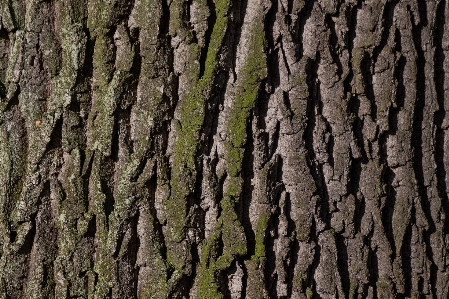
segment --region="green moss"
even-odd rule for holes
[[[313,298],[313,294],[314,295],[312,290],[309,286],[306,290],[306,295],[307,299],[309,299]]]
[[[0,149],[0,185],[3,186],[0,190],[0,232],[4,235],[8,235],[7,228],[3,225],[6,223],[10,208],[10,202],[7,200],[9,192],[10,197],[12,197],[10,188],[11,184],[11,159],[8,146],[2,146]],[[9,144],[6,131],[3,126],[0,126],[0,144],[7,145]],[[15,192],[20,193],[20,190],[14,190]],[[0,249],[0,254],[2,253]]]
[[[188,169],[194,170],[194,159],[197,142],[199,132],[202,126],[204,119],[204,107],[205,99],[209,90],[214,73],[218,65],[217,57],[220,46],[226,30],[227,18],[225,15],[228,5],[228,1],[222,0],[216,2],[216,9],[217,19],[212,33],[211,40],[209,45],[206,59],[204,75],[199,79],[194,87],[192,87],[186,95],[181,108],[181,127],[182,133],[178,139],[175,150],[176,157],[180,159]],[[196,68],[200,66],[196,66],[194,72],[197,72]],[[184,155],[178,154],[187,154],[184,159]]]
[[[147,275],[147,280],[142,282],[141,294],[139,294],[139,298],[143,298],[160,299],[167,298],[167,294],[169,289],[169,286],[166,278],[167,268],[160,256],[156,254],[150,258],[154,261],[149,266],[151,270],[151,275]]]
[[[224,297],[222,293],[220,292],[218,284],[215,277],[216,272],[212,269],[200,268],[198,277],[199,279],[197,298],[202,299],[220,299]]]
[[[210,43],[208,48],[204,74],[188,92],[183,100],[180,113],[181,117],[180,123],[181,129],[178,135],[174,149],[173,173],[171,198],[167,205],[167,211],[170,211],[171,238],[180,241],[182,238],[182,234],[186,213],[186,207],[188,198],[194,189],[196,173],[195,159],[200,133],[204,120],[205,98],[209,92],[213,77],[218,65],[218,53],[226,31],[228,19],[226,15],[228,8],[228,0],[221,0],[216,2],[216,12],[217,18],[213,30]],[[196,73],[198,70],[190,70]]]
[[[235,257],[245,255],[247,251],[247,244],[244,230],[241,224],[238,219],[236,214],[234,210],[235,202],[233,198],[226,195],[221,202],[222,214],[219,220],[222,222],[222,236],[224,248],[224,251],[217,261],[217,268],[223,270],[230,266]]]
[[[235,202],[238,202],[242,191],[242,187],[243,179],[240,177],[235,176],[233,177],[229,177],[229,181],[226,189],[225,192],[224,196],[227,196],[232,197]]]
[[[25,25],[25,16],[24,12],[21,7],[21,3],[18,1],[10,1],[4,0],[2,4],[3,8],[7,6],[7,9],[4,9],[5,15],[6,15],[5,19],[10,21],[13,23],[8,25],[13,25],[15,30],[16,29],[24,29]],[[9,28],[12,30],[13,28]],[[4,3],[7,2],[8,4]]]
[[[292,282],[293,288],[302,288],[302,286],[305,281],[305,279],[303,275],[299,275],[297,274],[293,276]]]
[[[226,162],[228,163],[228,171],[229,175],[234,177],[239,175],[241,171],[242,167],[242,163],[244,152],[245,151],[241,148],[234,147],[229,144],[228,145],[228,149]]]
[[[257,98],[259,91],[259,87],[262,80],[267,75],[264,51],[264,44],[265,38],[263,24],[262,20],[257,20],[250,35],[251,37],[249,48],[248,58],[242,69],[242,78],[237,90],[234,106],[229,115],[228,126],[228,131],[229,141],[227,144],[227,155],[226,159],[230,176],[237,176],[241,171],[243,155],[243,150],[246,140],[247,120]]]
[[[17,31],[15,34],[15,38],[12,45],[10,47],[8,58],[9,61],[8,66],[6,71],[5,82],[11,82],[6,86],[7,90],[6,93],[8,97],[12,97],[13,94],[17,92],[18,85],[12,82],[17,82],[19,81],[18,73],[14,71],[18,68],[23,69],[23,62],[22,56],[23,46],[25,39],[25,31]],[[0,107],[2,112],[6,109],[7,105],[6,101],[0,101],[2,102]]]
[[[294,78],[291,81],[293,86],[302,85],[307,84],[307,75],[304,71],[304,73],[299,73],[299,74],[295,76],[296,75],[291,76]]]
[[[251,258],[255,260],[260,260],[260,259],[265,257],[265,234],[267,227],[268,223],[268,219],[269,213],[265,212],[260,215],[260,216],[258,220],[257,225],[255,236],[255,249],[254,256]]]
[[[47,70],[51,77],[55,77],[59,73],[61,66],[61,61],[60,52],[61,50],[56,40],[55,36],[51,33],[48,32],[44,34],[43,33],[40,39],[41,41],[40,45],[42,49],[43,60],[45,69]]]
[[[220,293],[218,285],[216,282],[215,277],[217,270],[215,266],[215,262],[217,258],[217,251],[221,237],[221,222],[218,222],[212,234],[208,238],[207,240],[203,240],[202,247],[201,263],[198,272],[198,298],[221,298],[224,296]]]
[[[390,283],[384,280],[385,281],[381,281],[377,282],[376,286],[378,290],[378,294],[381,295],[385,295],[389,293],[390,293],[391,287]]]
[[[219,288],[215,278],[219,275],[220,272],[229,268],[236,257],[245,255],[247,251],[247,245],[244,231],[242,226],[238,220],[234,208],[235,203],[232,197],[226,196],[221,200],[222,213],[213,232],[207,239],[203,241],[201,263],[198,279],[199,279],[199,285],[198,298],[223,298],[223,294],[219,290]],[[218,251],[221,242],[223,246],[223,252],[221,256],[218,256]]]
[[[169,33],[172,37],[173,36],[179,35],[180,28],[182,27],[183,15],[183,5],[184,1],[182,0],[176,0],[171,2],[170,7],[170,12]],[[186,27],[185,24],[184,27]],[[182,35],[181,38],[182,40]]]
[[[97,71],[96,85],[101,87],[106,86],[111,79],[113,75],[114,71],[113,70],[114,66],[113,61],[113,50],[112,48],[113,42],[109,36],[108,37],[109,30],[103,28],[98,30],[96,37],[95,43],[94,60],[94,66]]]
[[[309,88],[307,84],[308,77],[306,73],[304,72],[300,72],[302,73],[296,74],[298,75],[292,74],[292,79],[291,77],[290,84],[291,88],[295,88],[297,90],[298,94],[301,98],[305,98],[309,97]],[[301,105],[301,101],[294,101],[290,104],[292,105],[291,107],[294,112],[297,112],[294,115],[295,118],[299,118],[303,117],[306,113],[306,109],[295,109],[295,106],[299,106]]]
[[[93,32],[94,32],[96,28],[99,28],[106,27],[107,23],[108,20],[111,13],[111,5],[108,5],[107,1],[103,0],[92,0],[94,1],[89,1],[88,16],[87,24],[89,29]]]
[[[349,297],[352,298],[353,298],[355,290],[354,286],[355,287],[353,282],[350,282],[349,291]]]
[[[203,256],[201,260],[201,266],[198,298],[222,298],[223,296],[219,290],[216,279],[220,272],[230,267],[235,257],[247,255],[247,243],[245,233],[235,211],[235,206],[241,196],[243,180],[240,176],[242,165],[246,135],[246,121],[258,95],[260,80],[266,76],[265,59],[263,54],[264,40],[263,24],[261,20],[254,28],[247,62],[243,68],[243,75],[239,85],[233,109],[230,114],[228,125],[229,141],[226,145],[227,149],[226,155],[228,178],[223,198],[220,203],[222,212],[214,232],[203,244]],[[264,239],[267,223],[268,213],[260,220],[256,254],[257,260],[265,255]],[[188,151],[183,153],[185,169],[193,169],[196,141],[193,134],[190,138],[194,141],[191,145],[183,144]],[[225,27],[225,18],[221,15],[227,6],[226,1],[220,1],[216,3],[217,13],[217,22],[214,26]],[[207,55],[205,73],[203,78],[211,77],[216,61],[212,60],[214,55]],[[215,51],[219,46],[216,38],[212,38],[208,51]],[[223,247],[223,253],[218,257],[215,249],[220,245],[220,240]],[[195,133],[199,131],[200,125],[187,127]],[[186,122],[182,122],[182,134],[185,139]],[[202,118],[190,120],[190,122],[197,122],[202,125]],[[188,110],[192,118],[194,112],[195,106]],[[195,92],[201,92],[201,87]],[[174,167],[180,167],[176,162]],[[192,157],[185,157],[188,153]]]

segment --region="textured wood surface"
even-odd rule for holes
[[[445,0],[187,0],[0,0],[0,298],[323,298],[448,298],[449,284],[447,253],[449,248],[448,150],[449,68],[449,2]]]

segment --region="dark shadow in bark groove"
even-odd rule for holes
[[[387,165],[383,172],[384,181],[387,185],[387,196],[385,199],[385,204],[381,212],[382,222],[383,227],[385,231],[385,235],[389,242],[392,250],[392,257],[396,257],[396,246],[394,238],[393,229],[393,217],[394,209],[396,201],[396,192],[392,184],[395,178],[395,174]]]
[[[246,291],[248,287],[248,275],[246,267],[244,263],[241,259],[238,259],[240,263],[239,263],[242,269],[243,273],[242,282],[242,286],[241,291],[242,289],[241,298],[247,298],[246,293]]]
[[[388,117],[389,129],[387,134],[385,134],[385,139],[381,141],[385,141],[385,146],[387,146],[386,144],[390,136],[394,136],[397,134],[398,128],[398,115],[401,110],[400,108],[397,108],[390,106],[388,113]],[[385,158],[387,158],[388,154],[386,149],[385,152]]]
[[[96,219],[96,215],[94,214],[91,218],[88,223],[88,227],[83,237],[91,240],[91,244],[93,247],[94,240],[96,236],[97,232],[96,230],[97,226]]]
[[[362,120],[358,116],[354,118],[353,127],[353,134],[357,148],[360,150],[361,157],[354,158],[354,154],[351,148],[350,155],[350,168],[351,170],[349,174],[349,182],[347,186],[347,192],[352,194],[356,197],[357,193],[359,189],[361,172],[361,167],[362,163],[367,165],[368,159],[367,155],[365,151],[363,133],[362,129],[363,125]]]
[[[19,105],[19,96],[21,92],[20,85],[17,85],[15,92],[11,96],[5,108],[4,109],[5,113],[8,112],[13,112],[13,110],[14,108],[18,110],[20,114],[21,114],[19,119],[23,121],[24,123],[24,119],[20,110]]]
[[[4,84],[4,79],[5,75],[4,72],[0,72],[0,99],[2,99],[3,100],[6,96],[7,92],[6,88]],[[0,29],[0,42],[4,42],[6,40],[8,44],[7,49],[8,53],[9,51],[9,40],[7,32],[5,29]],[[6,53],[4,57],[0,58],[0,65],[5,65],[9,59]]]
[[[361,3],[356,4],[358,5],[352,7],[346,11],[346,17],[348,21],[347,45],[349,57],[348,60],[349,68],[349,72],[343,83],[345,92],[352,92],[352,82],[354,74],[352,63],[352,51],[354,47],[354,40],[356,36],[357,20],[357,13],[361,6]]]
[[[199,61],[200,61],[200,68],[199,75],[200,79],[204,75],[207,56],[208,50],[210,43],[211,36],[216,22],[216,14],[215,3],[211,0],[207,0],[207,5],[209,8],[210,14],[207,20],[208,25],[207,28],[205,35],[205,46],[201,49],[201,53]],[[169,28],[168,25],[167,28]]]
[[[314,258],[312,264],[309,268],[309,274],[307,283],[309,288],[313,291],[314,297],[312,298],[316,299],[321,298],[316,292],[316,284],[314,276],[317,268],[320,263],[321,253],[321,247],[318,243],[318,238],[316,228],[316,224],[314,220],[313,230],[312,228],[311,231],[311,235],[316,237],[315,238],[314,242],[315,244],[314,251]]]
[[[404,107],[405,95],[404,76],[403,78],[406,63],[406,59],[403,55],[397,60],[397,65],[394,72],[394,75],[397,81],[397,85],[395,101],[397,108],[402,108]],[[399,49],[398,47],[399,51],[400,53],[400,47]],[[399,36],[399,33],[396,35]],[[398,44],[400,43],[399,41]],[[397,111],[396,114],[398,113]]]
[[[129,240],[127,241],[126,248],[121,248],[122,247],[123,236],[118,243],[118,250],[120,250],[121,255],[120,257],[114,256],[117,260],[116,262],[117,266],[117,277],[122,286],[114,290],[114,298],[129,298],[137,293],[138,269],[136,268],[137,254],[140,244],[137,232],[137,223],[139,216],[139,211],[127,223],[123,225],[123,235],[130,234]]]
[[[276,272],[276,253],[274,248],[275,244],[275,240],[279,237],[278,233],[279,215],[271,215],[269,219],[266,231],[273,232],[274,236],[272,238],[271,234],[266,234],[265,241],[266,250],[265,277],[267,289],[271,295],[271,298],[278,298],[277,287],[278,279],[278,275]],[[278,186],[284,187],[279,184],[279,179],[282,178],[282,166],[283,162],[280,156],[276,155],[275,162],[274,174],[271,178],[268,174],[267,180],[267,184],[271,184],[269,190],[271,191],[268,199],[271,203],[271,207],[275,207],[279,206],[280,191],[283,191]]]
[[[394,20],[393,21],[395,6],[401,1],[399,0],[394,0],[390,1],[386,1],[383,12],[382,21],[383,22],[381,39],[379,44],[374,48],[372,58],[374,66],[375,65],[378,57],[387,44],[388,42],[391,27],[393,26]]]
[[[170,40],[171,38],[169,34],[169,30],[170,26],[169,27],[170,21],[170,10],[169,5],[166,0],[161,0],[162,8],[162,13],[159,20],[159,25],[158,40],[163,39],[167,39],[168,41],[169,46],[170,44]],[[170,3],[172,2],[171,0]]]
[[[268,11],[265,16],[264,23],[264,28],[265,36],[267,40],[269,49],[270,48],[272,48],[278,41],[274,40],[273,32],[274,26],[276,23],[277,17],[277,13],[279,9],[279,0],[272,0],[268,2],[271,4],[271,5]]]
[[[411,266],[412,261],[411,257],[412,247],[412,224],[409,224],[407,228],[404,236],[401,250],[402,268],[404,276],[404,283],[405,297],[411,298],[412,280],[412,275],[417,273],[412,273],[412,264]],[[416,218],[415,217],[415,209],[413,206],[412,211],[412,219]]]
[[[19,255],[29,255],[31,252],[35,243],[36,231],[36,215],[31,216],[31,227],[29,231],[27,233],[24,241],[17,253]],[[41,204],[39,203],[36,205],[38,206]],[[31,267],[27,268],[30,269]]]
[[[276,271],[276,254],[274,250],[274,239],[268,233],[265,238],[265,248],[266,259],[264,272],[265,284],[268,291],[272,299],[273,298],[278,298],[277,289],[276,287],[278,282],[278,274],[274,271]],[[277,225],[276,227],[271,219],[268,222],[267,231],[274,229],[275,235],[277,235]]]
[[[365,216],[366,208],[365,199],[363,194],[361,198],[360,198],[356,196],[354,217],[353,219],[354,223],[354,233],[356,234],[360,232],[361,232],[362,221],[364,214]]]
[[[227,298],[226,294],[228,293],[228,285],[229,281],[227,275],[228,270],[229,272],[229,267],[228,269],[220,271],[219,272],[216,276],[217,278],[217,283],[219,287],[218,287],[220,294],[222,294],[224,298],[224,299],[228,299]],[[232,268],[232,265],[231,266]]]
[[[364,121],[358,116],[359,112],[360,105],[360,101],[357,96],[352,96],[349,102],[348,107],[348,112],[356,115],[353,122],[352,128],[356,144],[361,153],[362,157],[358,158],[354,158],[351,150],[351,157],[349,177],[349,182],[347,186],[347,190],[348,194],[353,194],[356,199],[358,198],[357,194],[358,194],[360,187],[360,183],[362,167],[362,164],[367,164],[369,160],[365,148],[363,132]],[[357,208],[354,217],[354,222],[357,219],[362,219],[357,214]]]
[[[295,265],[296,265],[298,261],[299,249],[299,241],[295,238],[292,242],[290,246],[290,259],[289,266],[286,268],[287,272],[287,277],[286,277],[288,289],[287,290],[287,298],[291,298],[293,290],[293,280],[295,277]],[[293,222],[290,218],[289,216],[286,217],[289,219],[289,223]],[[286,201],[287,203],[287,198]],[[290,228],[290,223],[289,226]],[[290,231],[289,234],[290,236]]]
[[[307,103],[307,122],[303,137],[305,142],[305,147],[307,151],[307,163],[317,189],[317,192],[321,199],[320,204],[320,216],[324,222],[328,223],[330,219],[329,208],[329,199],[327,191],[327,186],[324,179],[323,166],[316,161],[316,155],[314,151],[314,131],[316,124],[316,115],[321,114],[322,106],[319,83],[317,80],[317,71],[320,59],[318,53],[316,62],[309,61],[307,82],[310,91]],[[333,166],[333,156],[332,152],[333,148],[333,138],[331,134],[328,146],[329,163]],[[330,127],[328,123],[327,125],[329,133]]]
[[[413,166],[417,183],[419,199],[424,213],[429,225],[429,230],[424,234],[424,239],[426,247],[426,252],[427,256],[434,266],[432,249],[430,241],[430,235],[436,231],[434,220],[432,218],[430,200],[428,197],[427,187],[425,184],[423,162],[423,154],[422,147],[423,141],[422,137],[423,131],[423,127],[424,112],[426,104],[426,94],[425,69],[426,61],[423,50],[421,36],[422,32],[422,28],[427,22],[426,12],[427,10],[425,1],[418,1],[418,4],[421,22],[418,26],[413,26],[412,30],[413,34],[413,40],[417,53],[417,58],[416,103],[414,109],[414,116],[413,120],[411,145],[414,149]],[[431,286],[431,290],[435,290],[436,278],[435,267],[431,267],[431,277],[430,281]],[[426,126],[430,124],[424,124]]]
[[[338,38],[336,32],[335,23],[332,18],[330,14],[326,14],[325,19],[325,23],[329,28],[329,39],[330,53],[332,57],[332,61],[336,63],[337,67],[338,67],[337,74],[340,79],[343,72],[343,67],[340,60],[340,55],[336,54],[340,52],[340,47],[338,43]]]
[[[220,108],[224,106],[225,96],[227,89],[227,84],[224,84],[224,87],[214,88],[210,95],[208,105],[206,103],[206,110],[202,132],[204,134],[205,140],[202,147],[202,155],[213,157],[215,153],[211,152],[213,148],[214,140],[214,136],[217,136],[218,131],[219,119],[218,114],[219,116],[221,112]],[[222,74],[224,77],[224,82],[229,82],[229,75],[228,73]],[[217,79],[213,80],[217,82]]]
[[[377,121],[377,104],[376,104],[374,92],[372,83],[373,79],[372,77],[373,61],[369,54],[365,52],[363,59],[362,57],[361,66],[361,73],[363,78],[364,84],[364,92],[371,105],[370,108],[370,115],[373,121]]]
[[[329,138],[326,149],[328,154],[328,163],[333,169],[335,164],[333,152],[334,153],[335,138],[333,134],[332,128],[330,124],[327,119],[325,119],[326,123],[326,132],[329,133]],[[322,106],[323,106],[322,102],[320,100],[320,110],[322,110]],[[324,178],[324,174],[322,171],[323,175],[323,179]]]
[[[373,289],[373,298],[378,298],[377,289],[377,288],[376,284],[379,278],[378,258],[377,255],[376,251],[370,249],[369,248],[368,257],[368,263],[367,268],[370,269],[369,274],[370,275],[369,280],[369,284],[365,285],[364,292],[365,295],[364,298],[368,298],[368,289],[370,285]],[[368,246],[368,248],[372,247]]]
[[[435,63],[434,78],[437,100],[439,109],[434,116],[434,123],[436,124],[435,143],[436,141],[435,147],[436,149],[434,153],[435,157],[436,165],[437,183],[439,195],[442,200],[443,209],[446,217],[449,215],[449,199],[446,191],[447,189],[446,178],[447,172],[445,168],[444,158],[445,154],[445,133],[442,128],[443,122],[446,116],[445,97],[445,92],[444,88],[445,84],[445,76],[444,65],[446,61],[446,57],[442,47],[444,33],[443,29],[446,23],[445,18],[445,14],[446,0],[442,0],[439,5],[436,15],[437,15],[437,19],[435,27],[435,35],[434,42],[436,47],[435,54]],[[449,233],[449,223],[447,220],[444,224],[444,232]]]
[[[62,131],[63,121],[61,116],[55,123],[53,130],[50,136],[50,141],[47,143],[45,153],[48,153],[53,150],[58,149],[62,147]]]
[[[86,91],[91,91],[92,84],[91,79],[93,75],[93,63],[94,57],[95,41],[91,37],[90,31],[88,29],[84,28],[83,27],[83,31],[86,35],[87,39],[84,56],[85,57],[83,66],[78,75],[76,79],[76,84],[74,85],[79,85],[84,81],[82,80],[86,80],[88,84],[88,90]]]
[[[444,65],[446,61],[446,57],[442,46],[444,35],[444,29],[446,22],[445,16],[446,0],[442,0],[437,8],[434,41],[435,46],[434,71],[434,78],[436,97],[438,104],[438,110],[434,115],[434,124],[436,125],[435,140],[435,147],[434,156],[436,164],[436,171],[438,194],[441,199],[441,203],[446,219],[449,214],[449,199],[447,193],[446,177],[447,173],[445,167],[444,159],[445,153],[445,133],[441,126],[446,116],[445,97],[445,74]],[[433,260],[434,259],[430,259],[432,263],[430,267],[430,276],[431,294],[435,299],[437,290],[436,289],[438,269]],[[426,245],[426,252],[429,258],[433,257],[432,247],[430,245],[430,233],[423,233]],[[445,220],[442,233],[447,234],[449,231],[449,222]]]
[[[427,14],[427,5],[425,0],[416,0],[418,8],[420,22],[418,25],[418,26],[425,27],[428,25]]]
[[[358,232],[361,226],[361,222],[364,214],[364,199],[358,197],[360,186],[360,182],[362,170],[362,158],[354,159],[351,155],[350,169],[348,177],[347,193],[353,195],[355,199],[355,206],[353,219],[354,223],[354,233]]]
[[[348,260],[349,260],[347,248],[344,237],[336,233],[336,240],[337,258],[338,272],[340,277],[345,298],[349,298],[349,294],[351,286],[350,281]]]
[[[105,195],[104,210],[106,218],[106,224],[109,229],[109,215],[113,212],[114,208],[115,201],[113,193],[114,185],[113,187],[114,179],[114,170],[115,166],[113,161],[111,158],[102,156],[101,153],[96,153],[96,157],[97,161],[96,166],[102,165],[98,171],[99,171],[100,180],[101,192]]]
[[[153,235],[152,241],[154,242],[158,252],[164,261],[168,260],[167,259],[167,250],[164,237],[162,226],[157,216],[157,212],[155,204],[156,192],[156,187],[157,181],[155,176],[149,180],[145,183],[145,187],[148,191],[148,195],[147,199],[148,203],[149,211],[153,220],[153,231],[149,234]],[[157,173],[157,170],[154,171]],[[155,166],[158,167],[160,166]]]
[[[378,143],[378,148],[379,164],[383,165],[387,165],[387,160],[388,156],[387,149],[387,143],[389,135],[389,133],[385,131],[383,131],[383,132],[379,134]]]
[[[252,151],[256,150],[254,145],[257,140],[257,144],[263,144],[263,146],[259,146],[257,149],[262,151],[262,153],[259,165],[256,165],[257,168],[263,168],[270,159],[270,151],[268,146],[269,142],[269,132],[267,132],[267,125],[265,119],[267,118],[269,102],[271,97],[273,93],[264,92],[260,94],[256,101],[253,109],[254,117],[253,122],[260,130],[257,134],[251,135],[251,142],[248,140],[248,144],[253,144]],[[270,74],[271,70],[270,65],[268,65],[268,76],[267,80],[269,81],[271,77]],[[254,157],[244,157],[243,161],[247,161],[247,159],[252,159],[252,163],[254,164]],[[277,56],[273,55],[273,59],[277,61]],[[250,135],[247,132],[248,139]],[[268,62],[270,64],[270,59],[269,57]],[[263,147],[261,150],[260,147]]]
[[[84,52],[84,63],[81,69],[77,74],[75,86],[78,87],[85,86],[81,90],[81,92],[76,96],[80,97],[88,94],[88,102],[83,104],[83,108],[87,111],[91,111],[91,106],[92,98],[91,94],[92,90],[92,85],[94,52],[95,46],[95,40],[91,39],[90,31],[86,29],[82,29],[86,35],[87,39],[86,46]],[[81,126],[85,129],[88,116],[87,112],[81,122]],[[75,99],[80,107],[81,107],[80,99]],[[86,140],[87,138],[85,131],[83,129],[84,134],[83,139]]]
[[[80,176],[82,178],[83,188],[83,195],[84,207],[87,211],[88,208],[89,202],[89,189],[90,179],[94,157],[94,152],[90,152],[88,156],[86,158],[86,153],[84,150],[80,150],[81,161],[80,166],[81,171]]]
[[[306,3],[304,7],[298,17],[299,28],[298,29],[298,42],[296,43],[298,46],[297,51],[298,55],[297,59],[298,61],[303,58],[303,51],[304,51],[303,47],[304,37],[303,39],[305,25],[306,25],[307,20],[310,19],[315,2],[316,1],[306,1]]]
[[[271,87],[273,92],[278,88],[280,84],[279,66],[279,53],[280,49],[278,48],[274,48],[267,56],[268,72],[268,76]]]
[[[251,204],[253,200],[253,196],[254,186],[251,184],[255,174],[254,171],[254,150],[255,152],[254,144],[257,137],[253,135],[252,126],[253,122],[257,122],[260,117],[258,114],[260,113],[259,109],[261,105],[257,104],[267,99],[264,97],[259,97],[256,101],[255,107],[250,114],[253,120],[250,123],[246,128],[247,140],[243,157],[242,174],[243,181],[242,190],[242,197],[239,205],[237,208],[241,211],[236,211],[239,220],[242,224],[245,234],[247,245],[247,256],[251,256],[255,254],[255,234],[252,228],[250,214]]]

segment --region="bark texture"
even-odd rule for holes
[[[449,1],[445,0],[83,0],[0,0],[0,298],[323,298],[447,298],[449,290],[448,250],[449,214],[448,184],[449,102]]]

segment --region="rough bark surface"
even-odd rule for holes
[[[447,298],[449,290],[448,250],[449,214],[448,184],[449,108],[449,0],[170,0],[0,0],[0,298],[420,298]]]

